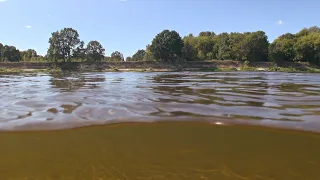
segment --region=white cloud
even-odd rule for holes
[[[120,0],[118,1],[124,2],[128,1],[126,0]]]
[[[48,12],[47,16],[51,16],[50,12],[49,14]]]
[[[8,0],[0,0],[0,2],[6,2]]]
[[[282,19],[281,21],[280,19],[277,23],[278,25],[282,25],[283,23]]]
[[[32,27],[33,26],[27,25],[26,24],[25,28],[31,29]]]

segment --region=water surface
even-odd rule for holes
[[[313,131],[320,131],[320,74],[268,73],[249,73],[245,72],[225,73],[182,72],[177,73],[74,73],[50,74],[33,74],[9,75],[0,77],[0,109],[0,130],[11,130],[59,129],[123,122],[129,122],[180,121],[202,121],[214,123],[235,124],[250,124]]]
[[[204,73],[200,72],[162,73],[77,73],[73,72],[60,74],[36,74],[2,75],[0,79],[0,131],[0,179],[8,180],[170,180],[303,180],[313,180],[320,179],[320,117],[320,74],[255,73]]]

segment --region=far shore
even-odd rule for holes
[[[255,62],[247,65],[243,62],[228,60],[221,61],[217,60],[213,60],[209,61],[190,61],[178,66],[167,64],[162,64],[158,62],[152,61],[130,62],[106,62],[92,63],[80,62],[62,63],[54,64],[56,63],[38,62],[26,62],[14,63],[0,62],[0,74],[19,73],[27,73],[48,72],[46,73],[54,72],[58,72],[66,70],[82,71],[87,72],[166,72],[189,71],[212,72],[234,72],[238,71],[257,72],[269,72],[310,73],[320,73],[320,68],[318,67],[312,66],[307,63],[297,63],[295,62],[278,65],[270,62]]]

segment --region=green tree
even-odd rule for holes
[[[128,56],[128,58],[127,56],[125,61],[129,62],[132,61],[132,57]]]
[[[124,59],[123,54],[118,51],[116,51],[112,53],[110,59],[112,61],[124,61]]]
[[[143,61],[146,54],[146,51],[144,50],[138,50],[132,57],[131,61]]]
[[[296,53],[294,48],[296,40],[295,35],[289,33],[282,35],[273,41],[274,42],[269,45],[269,59],[274,62],[278,63],[287,62],[291,62],[295,59]]]
[[[202,31],[204,32],[200,32],[199,35],[200,36],[211,36],[212,37],[216,35],[214,32],[206,31]]]
[[[145,55],[143,59],[145,61],[154,61],[155,60],[152,53],[150,49],[151,45],[147,45],[146,47],[146,51]]]
[[[309,62],[313,64],[320,64],[320,33],[312,32],[307,35],[302,37],[298,39],[295,45],[296,55],[296,60],[301,61],[305,61]]]
[[[183,39],[184,43],[183,53],[186,59],[186,61],[195,61],[199,59],[198,56],[197,44],[197,40],[196,37],[193,36],[193,34],[189,34],[189,35],[184,37]]]
[[[74,53],[77,49],[79,46],[83,45],[79,39],[79,35],[77,31],[71,28],[65,28],[61,30],[53,33],[52,32],[52,36],[49,40],[50,45],[48,51],[48,56],[53,59],[58,60],[56,59],[61,59],[65,62],[66,61],[71,62],[71,58],[73,57]]]
[[[78,46],[77,46],[73,52],[73,54],[72,58],[77,59],[83,60],[87,58],[86,55],[86,50],[88,50],[84,47],[84,43],[82,40]]]
[[[95,62],[99,62],[103,59],[105,54],[105,50],[101,44],[97,41],[92,41],[88,43],[86,50],[86,54],[89,61]]]
[[[154,58],[159,61],[170,63],[176,62],[176,61],[181,59],[182,57],[182,52],[184,44],[179,34],[175,31],[174,31],[165,30],[160,33],[154,38],[150,47],[151,53],[152,53]]]
[[[25,51],[23,51],[21,52],[21,56],[23,61],[30,61],[35,60],[38,56],[37,52],[33,49],[29,49]]]
[[[4,45],[6,46],[3,46],[2,51],[2,58],[4,61],[17,62],[21,60],[21,56],[20,51],[13,46]]]
[[[245,58],[244,60],[248,60],[249,62],[258,61],[267,61],[268,59],[268,50],[269,44],[268,39],[264,31],[258,31],[257,32],[249,33],[244,35],[246,36],[244,41],[243,46]]]
[[[210,60],[215,58],[215,56],[213,56],[213,51],[214,45],[213,36],[209,35],[210,36],[198,36],[196,39],[196,47],[198,54],[198,58],[201,60]]]
[[[215,43],[214,49],[216,49],[216,55],[217,59],[222,60],[227,60],[231,59],[231,52],[230,43],[229,34],[227,33],[222,33],[215,37],[216,45]]]

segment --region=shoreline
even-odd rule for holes
[[[65,71],[72,71],[93,72],[274,72],[295,73],[320,73],[320,69],[316,68],[312,68],[310,67],[304,70],[301,70],[293,68],[281,68],[277,69],[267,68],[245,67],[247,68],[188,68],[180,70],[174,69],[165,68],[163,69],[158,69],[130,68],[109,69],[97,70],[92,69],[82,70],[73,70],[51,69],[33,69],[11,68],[4,68],[0,69],[0,74],[9,74],[30,73],[57,73]]]
[[[288,62],[280,64],[275,64],[271,62],[254,62],[247,64],[244,62],[229,60],[211,60],[209,61],[190,61],[182,63],[181,65],[175,66],[171,64],[166,64],[154,61],[120,62],[101,62],[97,63],[79,62],[62,63],[38,62],[0,62],[0,74],[13,73],[24,73],[49,72],[72,71],[95,72],[175,72],[184,71],[215,72],[235,72],[239,71],[256,72],[271,72],[314,73],[320,73],[320,66],[313,66],[308,63],[294,62]]]

